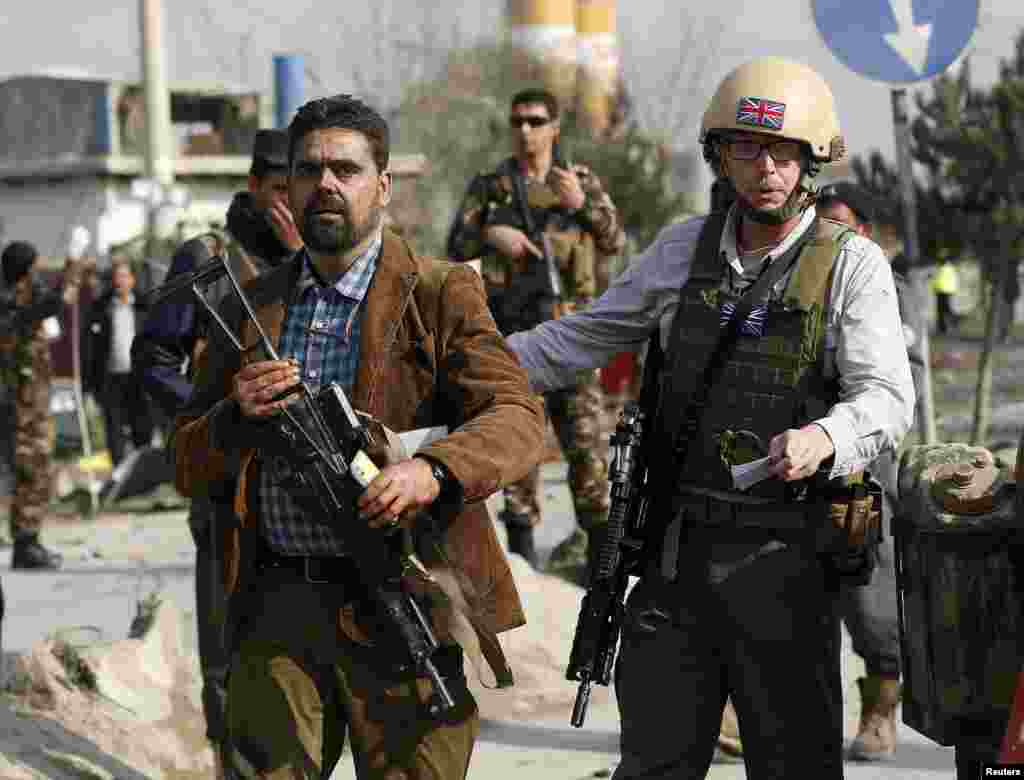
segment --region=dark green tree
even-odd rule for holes
[[[1002,61],[998,81],[989,89],[973,87],[969,60],[952,73],[944,75],[932,82],[930,94],[917,94],[918,115],[912,126],[912,156],[925,175],[915,179],[922,258],[932,262],[942,251],[957,254],[969,253],[979,261],[990,288],[985,344],[981,354],[972,442],[983,442],[987,433],[991,401],[991,361],[994,344],[1006,338],[1012,319],[1012,306],[1020,292],[1017,284],[1019,257],[1024,240],[1024,189],[1019,180],[1024,171],[1024,35],[1017,38],[1013,57]],[[901,202],[890,193],[899,193],[897,173],[875,152],[867,162],[855,160],[852,167],[858,180],[889,205],[890,218],[902,223]]]

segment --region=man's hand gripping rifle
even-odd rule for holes
[[[610,467],[611,499],[606,534],[597,555],[587,592],[583,597],[566,675],[567,679],[580,682],[571,720],[573,726],[582,727],[593,683],[607,686],[610,680],[623,618],[626,591],[630,574],[639,574],[643,546],[642,536],[646,510],[645,486],[647,471],[641,448],[644,430],[644,413],[637,403],[626,403],[610,441],[612,454]]]
[[[310,431],[288,405],[277,420],[277,444],[271,448],[273,456],[286,458],[292,470],[288,486],[315,496],[325,517],[351,516],[355,498],[380,473],[377,466],[366,453],[374,445],[373,437],[356,415],[340,385],[330,384],[316,394],[303,382],[288,392],[299,394],[304,418],[312,422]],[[396,526],[376,530],[359,521],[346,526],[345,545],[363,585],[392,630],[392,638],[402,644],[410,666],[430,677],[434,693],[428,708],[435,717],[452,710],[455,703],[432,658],[440,646],[420,605],[402,586],[402,575],[414,571],[427,578],[431,577],[413,552],[408,530]],[[182,274],[152,293],[152,304],[193,296],[241,354],[247,351],[214,306],[207,301],[202,290],[226,274],[247,318],[257,330],[264,353],[271,361],[279,358],[225,258],[217,255],[190,274]]]

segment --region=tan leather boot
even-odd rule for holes
[[[901,693],[901,688],[898,678],[871,675],[857,680],[862,700],[861,716],[858,733],[850,746],[848,753],[851,760],[868,761],[884,760],[893,757],[897,740],[896,709]]]
[[[744,753],[739,731],[738,720],[730,698],[724,707],[718,742],[718,746],[722,753],[734,757],[741,757]]]

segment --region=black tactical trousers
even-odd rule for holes
[[[229,662],[229,656],[225,646],[224,621],[226,609],[226,595],[223,583],[220,543],[215,516],[217,511],[230,511],[230,506],[221,506],[207,498],[195,498],[192,502],[189,515],[189,525],[196,547],[196,613],[200,666],[203,680],[202,701],[207,727],[207,737],[213,742],[223,742],[227,733],[225,714],[226,685]]]
[[[713,757],[725,701],[731,696],[738,716],[749,780],[842,779],[842,699],[840,661],[840,634],[834,595],[816,555],[796,546],[773,545],[775,549],[743,547],[728,570],[708,565],[711,554],[721,563],[722,544],[709,545],[712,535],[722,531],[691,532],[680,547],[679,577],[668,583],[655,571],[640,580],[629,596],[615,678],[621,721],[621,760],[613,780],[698,780],[706,776]]]
[[[123,427],[128,426],[131,433],[132,444],[138,449],[151,443],[154,430],[154,423],[149,401],[145,396],[136,377],[130,373],[109,373],[106,378],[101,398],[101,403],[104,419],[107,445],[110,451],[112,463],[116,466],[124,459],[126,446]]]

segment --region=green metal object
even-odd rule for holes
[[[1012,469],[995,467],[991,454],[983,448],[953,443],[911,447],[903,456],[900,469],[900,508],[894,520],[902,656],[904,672],[903,719],[909,726],[942,745],[956,744],[965,720],[1005,722],[1011,706],[1024,648],[1024,518],[1015,510],[1019,496]]]

